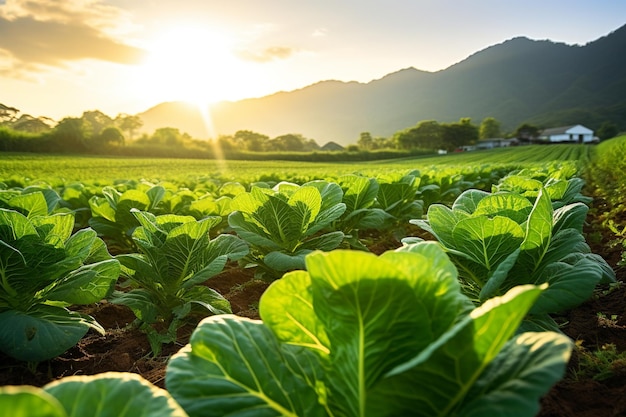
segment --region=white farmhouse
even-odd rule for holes
[[[572,143],[590,143],[594,140],[593,130],[579,124],[580,125],[575,125],[546,129],[541,132],[538,139],[541,141],[556,143],[563,143],[567,142]]]

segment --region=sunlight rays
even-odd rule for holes
[[[211,105],[234,95],[243,93],[236,88],[244,88],[239,81],[245,71],[245,65],[232,53],[234,41],[215,29],[202,25],[178,22],[178,24],[163,30],[151,39],[145,47],[149,53],[147,59],[138,70],[134,87],[137,93],[142,95],[146,102],[173,101],[184,101],[195,107],[202,118],[207,139],[211,141],[218,168],[222,173],[227,170],[224,154],[217,139],[217,133],[211,113]]]
[[[218,170],[222,174],[227,171],[227,163],[222,149],[221,148],[211,114],[210,105],[196,103],[197,106],[200,113],[211,144]]]

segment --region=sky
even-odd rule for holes
[[[368,82],[408,67],[429,71],[441,71],[483,49],[518,36],[584,46],[626,24],[626,1],[614,0],[234,0],[0,0],[0,103],[19,109],[20,113],[54,118],[79,117],[84,111],[99,110],[110,116],[140,113],[161,102],[181,100],[204,104],[226,100],[237,100],[297,89],[325,80]]]

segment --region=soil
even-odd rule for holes
[[[616,273],[617,285],[603,285],[598,287],[591,299],[559,318],[565,324],[562,329],[576,344],[564,378],[554,386],[544,397],[541,402],[541,410],[537,417],[626,417],[626,266],[618,265],[625,247],[616,243],[613,232],[602,226],[603,219],[595,215],[597,211],[591,210],[585,230],[587,240],[593,253],[599,254],[606,260]]]
[[[162,352],[156,357],[152,354],[146,335],[134,326],[135,316],[127,307],[109,303],[105,300],[97,304],[83,307],[78,311],[92,316],[102,325],[107,333],[103,336],[92,330],[75,346],[57,358],[39,363],[33,371],[24,362],[16,361],[0,352],[0,385],[28,385],[41,386],[59,378],[72,375],[91,375],[109,371],[130,372],[137,373],[157,386],[164,388],[164,379],[165,369],[168,359],[187,343],[197,322],[190,323],[180,328],[177,334],[177,342],[163,345]],[[222,273],[212,278],[207,284],[229,300],[234,314],[259,320],[258,302],[268,283],[254,279],[254,270],[242,270],[230,264]]]
[[[598,232],[598,226],[588,227],[587,239],[594,253],[601,254],[614,269],[622,285],[600,286],[589,301],[558,318],[564,333],[576,341],[577,348],[573,352],[565,377],[542,398],[538,417],[609,417],[626,416],[626,313],[626,268],[618,266],[623,247],[611,243],[611,232]],[[91,331],[76,346],[57,358],[40,363],[33,369],[0,353],[0,385],[30,385],[41,386],[53,380],[70,375],[89,375],[109,371],[124,371],[137,373],[158,386],[164,387],[164,374],[168,358],[187,343],[196,323],[191,323],[178,331],[178,342],[164,345],[161,355],[153,357],[146,336],[133,326],[134,315],[125,307],[104,302],[88,306],[80,311],[94,316],[106,331],[105,337]],[[208,285],[222,294],[230,301],[233,313],[258,320],[258,300],[269,284],[254,279],[253,270],[243,270],[231,264],[224,272],[208,281]],[[372,252],[379,253],[402,245],[389,234],[370,247]],[[376,242],[375,235],[368,235],[372,242]]]

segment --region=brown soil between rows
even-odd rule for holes
[[[132,325],[136,317],[127,307],[104,302],[81,308],[81,312],[92,316],[102,325],[107,333],[103,336],[91,330],[77,345],[58,357],[38,364],[34,373],[25,364],[0,353],[0,385],[30,385],[41,386],[53,380],[72,375],[91,375],[108,371],[131,372],[139,374],[152,383],[163,388],[164,384],[165,369],[168,359],[187,343],[192,332],[195,327],[194,323],[181,327],[177,334],[178,342],[164,345],[159,356],[153,357],[146,335]],[[258,300],[269,284],[254,279],[252,270],[242,270],[231,267],[212,279],[207,284],[225,296],[230,302],[233,313],[241,316],[258,319]]]
[[[591,299],[574,309],[565,313],[560,319],[565,325],[561,328],[565,334],[575,341],[578,348],[574,349],[564,378],[554,386],[544,397],[541,402],[541,410],[537,417],[626,417],[626,330],[626,267],[617,265],[625,248],[620,244],[615,244],[612,233],[601,226],[602,218],[596,218],[592,209],[585,230],[592,252],[601,255],[615,271],[618,285],[614,286],[603,285],[598,287]],[[596,369],[585,367],[585,359],[594,351],[598,352],[607,351],[613,345],[616,353],[622,353],[622,359],[610,357],[607,363]],[[609,369],[610,373],[596,372],[604,368]]]
[[[89,375],[110,371],[125,371],[139,374],[157,386],[164,387],[165,369],[168,359],[187,343],[195,325],[191,324],[180,329],[177,343],[164,345],[162,353],[157,357],[152,357],[146,336],[133,326],[134,315],[125,307],[103,302],[88,307],[82,311],[95,317],[107,331],[105,337],[91,331],[76,346],[57,358],[40,363],[34,373],[24,364],[0,353],[0,385],[30,385],[41,386],[53,380],[72,375]],[[565,323],[562,331],[588,352],[614,345],[619,353],[626,350],[626,268],[617,266],[622,248],[608,248],[606,239],[599,239],[591,250],[602,255],[616,271],[618,279],[625,284],[611,287],[605,286],[599,288],[591,299],[577,308],[563,314],[558,320]],[[579,354],[574,350],[565,377],[550,390],[541,401],[541,410],[537,417],[611,417],[626,416],[626,365],[613,369],[614,374],[603,379],[584,371]],[[258,300],[269,284],[253,279],[254,270],[243,270],[233,266],[208,281],[207,285],[221,293],[230,301],[233,313],[258,320]],[[396,239],[388,238],[371,247],[373,252],[379,253],[401,245]]]

